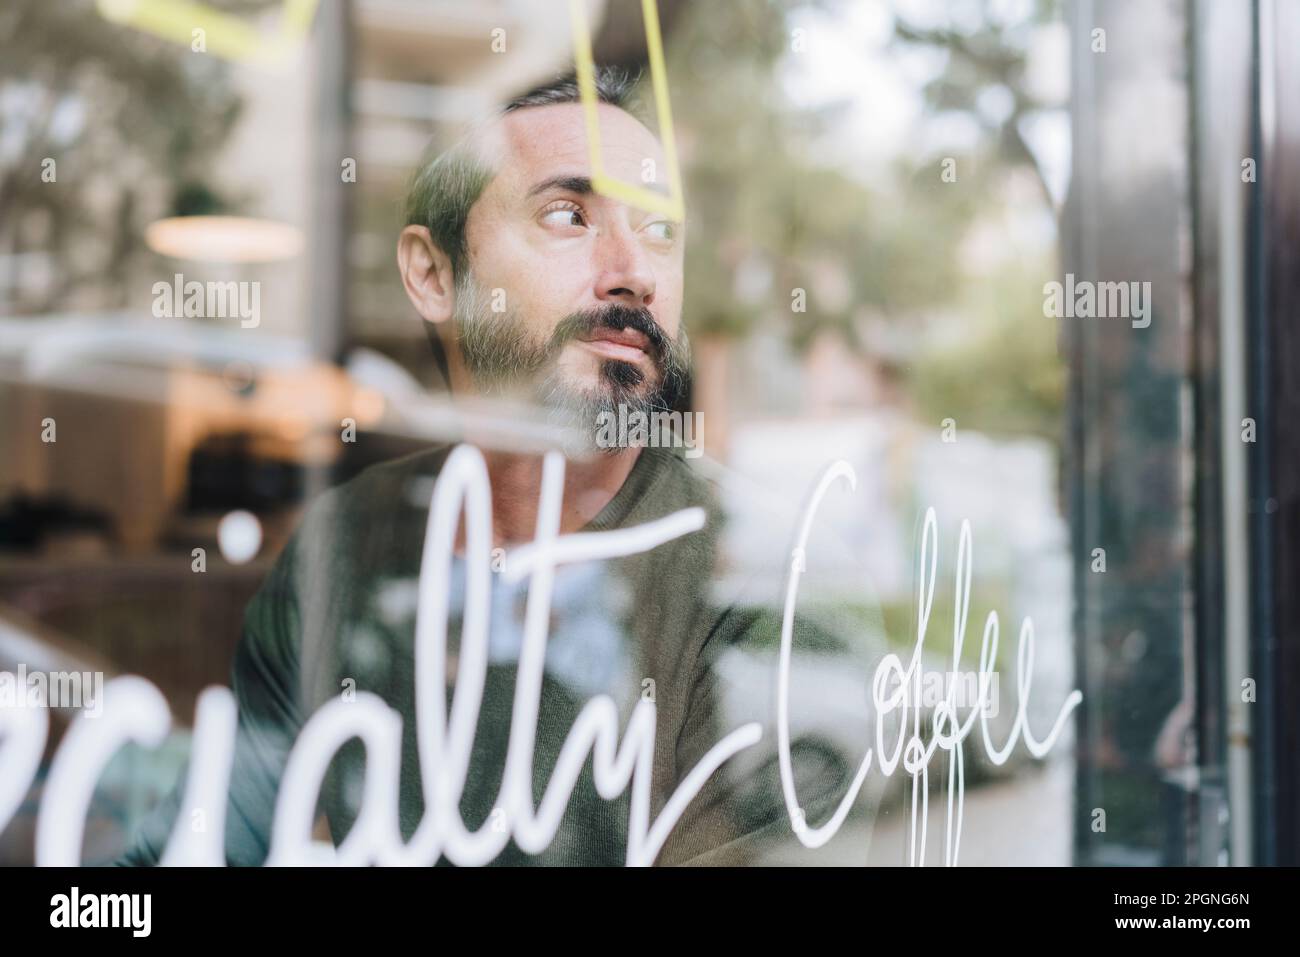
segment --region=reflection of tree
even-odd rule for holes
[[[43,289],[27,290],[27,298],[9,305],[13,311],[44,311],[69,305],[91,288],[99,305],[124,304],[129,263],[138,252],[144,224],[171,211],[164,203],[184,184],[188,196],[202,195],[205,167],[230,130],[239,106],[221,65],[212,57],[104,20],[91,0],[7,0],[0,8],[0,112],[5,117],[0,142],[0,254],[46,253],[60,270]],[[214,5],[240,13],[266,6],[265,0],[228,0]],[[42,181],[45,159],[55,160],[56,181]]]
[[[1024,82],[1033,28],[1061,20],[1062,0],[1033,0],[1025,16],[1004,18],[1009,5],[988,0],[966,0],[946,7],[950,26],[922,26],[907,18],[905,5],[895,5],[894,33],[899,43],[936,49],[945,53],[944,69],[923,88],[927,103],[936,111],[957,111],[972,118],[995,147],[998,158],[1006,164],[1027,166],[1035,175],[1048,207],[1053,202],[1044,171],[1024,136],[1023,121],[1044,110],[1059,109],[1060,104],[1043,101]],[[1001,109],[981,108],[990,95],[1007,101]],[[953,25],[956,12],[972,27],[963,29]]]
[[[948,228],[969,213],[965,204],[925,202],[903,214],[848,173],[816,160],[810,142],[836,120],[831,108],[818,115],[795,111],[785,100],[780,84],[781,62],[792,49],[791,10],[808,5],[779,0],[739,0],[730,4],[696,4],[681,20],[668,50],[675,116],[682,133],[690,227],[687,290],[693,332],[741,337],[767,316],[783,322],[794,345],[805,347],[822,327],[836,328],[857,344],[853,318],[865,305],[898,316],[944,297],[957,230]],[[792,289],[807,290],[807,312],[791,310]],[[826,276],[845,278],[848,295],[830,293]]]
[[[956,415],[963,424],[991,434],[1033,434],[1052,441],[1059,440],[1066,371],[1057,354],[1054,323],[1041,315],[1041,286],[1019,268],[989,278],[967,304],[979,332],[956,348],[931,351],[917,358],[915,371],[916,403],[923,420],[939,423],[947,415]]]
[[[973,173],[962,174],[977,194],[993,194],[1020,169],[1031,174],[1045,211],[1055,211],[1045,170],[1025,138],[1026,120],[1064,107],[1033,90],[1026,73],[1037,29],[1061,20],[1061,0],[1033,0],[1020,10],[989,0],[963,0],[930,8],[931,15],[943,17],[943,22],[920,24],[905,3],[894,4],[894,43],[905,49],[928,49],[940,54],[941,69],[922,89],[926,104],[934,113],[958,113],[971,119],[980,133]],[[1042,317],[1041,285],[1055,270],[1054,256],[1047,250],[1030,261],[1004,265],[991,275],[982,276],[967,294],[954,298],[972,326],[972,333],[961,346],[921,356],[917,370],[917,391],[924,416],[937,420],[960,409],[966,423],[984,431],[1036,433],[1049,438],[1059,437],[1065,373],[1057,355],[1054,325]]]
[[[996,275],[970,276],[961,257],[974,225],[996,220],[1009,202],[1004,185],[1022,167],[1034,177],[1050,216],[1045,181],[1021,134],[1020,120],[1046,107],[1024,83],[1029,38],[1035,26],[1055,15],[1056,0],[1042,0],[1022,21],[1000,21],[985,3],[973,7],[983,17],[972,31],[922,28],[896,17],[895,42],[901,45],[931,44],[944,50],[943,66],[922,90],[929,119],[945,111],[971,112],[984,134],[967,155],[959,155],[960,183],[943,182],[939,157],[905,149],[880,178],[823,158],[816,149],[842,122],[841,103],[811,111],[796,109],[786,98],[781,79],[800,55],[794,42],[795,12],[811,6],[778,0],[739,0],[725,4],[696,4],[681,12],[669,42],[668,65],[683,157],[690,225],[686,283],[687,321],[695,338],[735,341],[763,328],[778,329],[798,353],[828,332],[852,351],[875,362],[911,364],[912,393],[934,398],[920,409],[928,417],[936,403],[964,412],[963,425],[994,430],[1057,434],[1061,386],[1052,325],[1042,319],[1040,290],[1054,264],[1048,255],[1002,266]],[[999,122],[980,107],[985,90],[1005,86],[1011,105]],[[960,331],[942,352],[923,337],[940,316]],[[832,18],[844,7],[833,0],[811,5]],[[791,308],[795,289],[806,291],[806,312]],[[725,375],[725,370],[700,368],[701,377]]]

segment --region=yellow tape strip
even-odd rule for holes
[[[592,47],[584,0],[569,0],[574,34],[574,56],[580,95],[586,124],[593,188],[598,192],[648,212],[658,213],[679,222],[684,219],[684,201],[674,136],[666,70],[656,0],[641,0],[660,138],[664,147],[669,183],[669,195],[665,196],[633,183],[629,183],[608,175],[604,171],[600,142]]]
[[[107,20],[136,28],[185,45],[192,43],[194,29],[203,28],[206,51],[230,60],[274,60],[286,54],[307,36],[320,0],[285,0],[278,32],[270,34],[261,32],[249,22],[214,9],[204,4],[187,0],[97,0],[99,13]]]

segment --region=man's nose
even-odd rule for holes
[[[655,294],[655,277],[647,254],[634,232],[627,225],[621,224],[602,233],[597,240],[597,278],[595,294],[602,301],[616,301],[635,308],[648,307],[653,303]]]

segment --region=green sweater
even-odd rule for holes
[[[248,608],[231,675],[239,716],[225,831],[227,863],[256,866],[266,860],[278,786],[290,748],[307,717],[350,685],[382,697],[403,719],[399,820],[404,839],[414,832],[424,811],[417,752],[413,646],[418,576],[431,487],[450,449],[441,447],[377,466],[315,500]],[[557,567],[534,759],[534,799],[539,801],[572,723],[585,702],[598,693],[610,694],[620,709],[620,740],[632,706],[652,688],[657,718],[652,780],[651,821],[682,778],[725,733],[712,664],[720,650],[755,624],[738,612],[716,607],[711,592],[721,520],[713,492],[673,449],[646,448],[618,493],[587,527],[594,531],[641,524],[693,505],[707,509],[707,527],[630,558]],[[514,588],[493,574],[488,672],[461,813],[470,830],[487,820],[500,789],[510,722],[527,580]],[[511,842],[495,863],[618,865],[626,860],[628,796],[606,801],[594,789],[590,755],[554,841],[540,855],[527,856]],[[753,848],[753,834],[742,836],[736,790],[726,784],[725,769],[716,772],[673,831],[657,863],[745,863]],[[364,747],[354,738],[336,754],[318,803],[338,844],[356,819],[364,770]],[[184,776],[173,793],[149,816],[119,864],[152,864],[161,856],[182,798]],[[466,569],[458,557],[454,563],[448,634],[449,659],[455,660]]]

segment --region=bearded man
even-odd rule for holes
[[[647,695],[656,706],[650,820],[723,733],[716,665],[720,653],[754,623],[712,594],[720,523],[715,494],[670,446],[592,440],[601,422],[681,407],[689,383],[689,347],[682,320],[685,225],[594,190],[585,117],[576,81],[568,76],[517,98],[416,172],[396,253],[403,286],[426,328],[455,397],[511,400],[568,435],[558,534],[634,527],[697,506],[708,516],[704,528],[628,558],[557,566],[533,752],[534,800],[539,801],[582,705],[599,693],[612,697],[623,721]],[[230,864],[261,864],[267,859],[276,797],[289,751],[307,718],[342,691],[376,694],[403,717],[399,819],[404,841],[416,831],[426,810],[418,740],[414,641],[417,588],[431,487],[453,450],[442,445],[371,469],[316,499],[248,609],[232,675],[240,720],[224,839]],[[460,810],[466,829],[512,826],[499,806],[523,636],[527,584],[492,575],[485,678]],[[597,794],[589,755],[554,839],[541,853],[526,854],[511,840],[495,863],[623,864],[627,853],[629,801]],[[746,858],[740,802],[719,771],[692,801],[659,854],[658,862],[738,863]],[[594,75],[604,172],[622,181],[640,183],[645,168],[666,168],[662,143],[637,116],[628,77],[603,68]],[[481,448],[490,484],[492,547],[507,550],[533,539],[538,518],[543,456],[497,445]],[[320,794],[318,827],[337,845],[347,836],[363,805],[366,753],[355,738],[334,756]],[[449,570],[447,688],[453,700],[468,579],[465,522],[460,523]],[[179,788],[141,830],[124,863],[156,863],[180,805]]]

